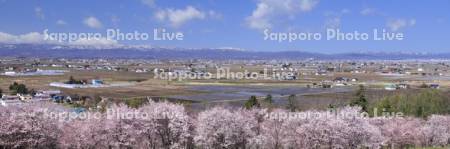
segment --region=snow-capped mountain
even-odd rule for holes
[[[414,59],[450,59],[450,53],[432,53],[396,52],[362,52],[352,53],[330,54],[314,53],[298,51],[283,51],[275,52],[249,51],[237,48],[232,48],[228,47],[224,48],[199,48],[195,49],[191,48],[163,47],[159,47],[144,45],[109,45],[105,46],[56,44],[0,44],[0,56],[17,57],[39,57],[48,58],[52,57],[73,58],[139,58],[162,59],[307,59],[311,58],[318,59],[372,59],[391,60]]]

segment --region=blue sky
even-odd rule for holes
[[[193,48],[210,48],[231,47],[257,51],[278,51],[293,50],[328,53],[371,51],[449,52],[450,46],[448,35],[450,35],[450,1],[446,0],[425,1],[421,0],[338,0],[209,0],[95,0],[0,0],[0,42],[5,42],[11,39],[18,40],[33,32],[42,33],[43,29],[48,29],[52,32],[97,32],[104,33],[107,28],[119,29],[124,32],[130,32],[135,31],[152,33],[154,28],[164,28],[170,31],[184,32],[184,41],[119,41],[120,44],[138,44],[159,46]],[[351,32],[355,31],[372,33],[372,29],[385,29],[392,32],[404,33],[405,38],[401,41],[328,41],[324,40],[312,41],[277,42],[264,40],[263,29],[269,29],[273,32],[324,32],[326,28],[337,28],[344,32]]]

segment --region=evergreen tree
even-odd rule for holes
[[[245,106],[246,109],[250,109],[255,107],[259,108],[260,106],[260,105],[256,97],[257,96],[252,96],[249,98],[250,99],[246,101]]]
[[[333,104],[329,104],[328,107],[329,110],[334,110],[336,107],[337,106]]]
[[[267,103],[272,104],[273,103],[272,96],[273,95],[269,94],[266,96],[264,101]]]
[[[65,83],[68,84],[83,84],[87,81],[80,80],[77,80],[72,76],[70,76],[69,80]]]
[[[70,76],[69,81],[68,80],[67,84],[75,84],[76,82],[76,81],[73,76]]]
[[[352,106],[360,106],[364,112],[368,112],[368,102],[365,95],[365,87],[363,85],[359,85],[359,89],[357,91],[355,95],[356,95],[356,98],[349,104]]]
[[[21,94],[28,94],[28,90],[24,84],[19,84],[19,86],[17,88],[16,93]]]
[[[297,106],[296,99],[295,100],[296,96],[293,94],[289,96],[288,99],[288,103],[287,107],[291,112],[295,112],[297,110]]]
[[[16,82],[13,83],[13,84],[9,86],[9,90],[14,91],[12,90],[17,90],[17,86],[20,85]]]
[[[12,94],[28,94],[29,92],[26,86],[27,85],[16,83],[18,82],[14,82],[13,84],[9,86],[9,88],[12,92]]]

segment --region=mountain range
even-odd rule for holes
[[[403,52],[368,52],[348,53],[330,54],[296,51],[280,51],[276,52],[258,51],[249,51],[231,48],[202,48],[198,49],[176,48],[155,47],[145,46],[120,46],[102,47],[86,46],[64,45],[40,44],[0,44],[0,57],[22,57],[45,58],[112,58],[135,59],[218,59],[222,60],[227,59],[253,59],[257,60],[282,59],[292,59],[296,60],[307,59],[336,60],[346,60],[350,59],[355,60],[395,60],[418,59],[450,59],[450,53],[425,53]]]

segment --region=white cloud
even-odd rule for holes
[[[348,14],[349,14],[352,12],[348,9],[343,9],[339,11],[325,11],[324,14],[325,17],[340,16],[338,17]]]
[[[337,29],[340,28],[341,24],[341,18],[339,17],[331,17],[333,18],[328,18],[325,22],[325,28],[333,29]]]
[[[416,20],[415,19],[411,19],[409,22],[410,27],[411,26],[414,26],[416,24]]]
[[[221,19],[222,15],[212,10],[207,11],[203,11],[189,5],[185,7],[187,8],[182,9],[168,8],[158,7],[155,2],[157,0],[141,0],[141,2],[145,5],[149,6],[151,9],[155,10],[154,13],[154,17],[158,20],[167,24],[175,28],[177,28],[192,20],[202,20],[208,18],[217,19]]]
[[[35,7],[34,11],[36,16],[37,17],[42,20],[45,19],[45,16],[41,7]]]
[[[169,8],[164,10],[160,10],[156,12],[155,17],[159,20],[164,22],[168,22],[171,26],[175,27],[179,27],[186,23],[186,22],[197,19],[201,20],[206,18],[207,14],[204,12],[199,10],[194,7],[190,6],[188,6],[184,9],[173,9]]]
[[[149,6],[150,7],[155,7],[155,0],[141,0],[141,2],[145,5]]]
[[[340,13],[343,14],[348,14],[352,12],[348,9],[345,8],[341,10]]]
[[[44,40],[44,35],[37,32],[32,32],[27,34],[21,35],[19,35],[18,38],[20,42],[27,43],[43,43],[48,41]]]
[[[392,19],[387,21],[386,26],[390,28],[391,31],[397,31],[403,28],[408,27],[414,26],[416,24],[416,20],[414,19],[406,20],[408,19]]]
[[[300,12],[305,12],[310,11],[318,4],[319,0],[260,0],[257,4],[257,8],[253,11],[251,16],[247,17],[246,20],[247,25],[251,28],[258,29],[263,30],[261,29],[271,28],[275,19],[281,16],[286,16],[291,17],[295,15]]]
[[[117,26],[120,21],[120,18],[115,15],[112,15],[111,17],[111,21],[114,26]]]
[[[45,35],[37,32],[32,32],[24,34],[18,35],[9,34],[9,33],[0,32],[0,43],[7,44],[48,44],[65,45],[76,46],[91,47],[99,49],[110,48],[122,46],[122,45],[117,42],[119,41],[114,40],[110,40],[103,38],[98,39],[96,38],[89,38],[87,39],[85,38],[70,42],[64,41],[66,42],[58,42],[57,40],[45,39]]]
[[[365,7],[367,8],[362,9],[360,12],[361,15],[366,16],[378,16],[386,17],[390,16],[386,13],[379,10],[375,8]]]
[[[0,33],[0,43],[15,43],[17,37],[13,35],[7,33],[1,32]]]
[[[92,16],[89,17],[84,19],[83,23],[87,26],[93,28],[98,29],[103,27],[102,23],[96,18]]]
[[[324,26],[327,30],[329,28],[332,29],[337,29],[341,27],[341,21],[343,16],[351,13],[352,12],[348,9],[343,9],[339,11],[326,11],[324,14],[325,18],[326,17],[325,21]]]
[[[257,9],[253,11],[251,16],[246,18],[249,27],[251,28],[260,29],[271,28],[272,26],[271,22],[270,24],[270,20],[269,16],[273,10],[268,4],[264,3],[260,3],[257,5]]]
[[[372,15],[376,14],[376,10],[372,8],[365,8],[359,12],[361,13],[359,14],[367,16],[368,15]]]
[[[45,40],[45,36],[43,34],[36,32],[32,32],[20,35],[14,35],[2,32],[0,32],[0,43],[15,44],[39,44],[50,43],[54,43],[57,41],[51,40]]]
[[[63,20],[57,20],[56,23],[58,25],[66,25],[67,23]]]
[[[219,19],[223,18],[222,17],[222,15],[212,10],[211,10],[207,12],[209,13],[208,14],[210,18]]]
[[[317,0],[300,0],[300,9],[303,11],[310,11],[316,6],[319,1]]]
[[[155,18],[157,18],[157,19],[162,21],[166,19],[166,12],[164,11],[159,11],[155,13]]]

